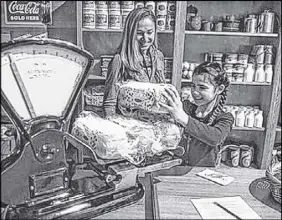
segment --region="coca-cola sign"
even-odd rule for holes
[[[5,5],[5,20],[7,24],[35,24],[50,23],[51,21],[51,1],[4,1]]]

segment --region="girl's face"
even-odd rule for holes
[[[207,73],[202,73],[204,74],[198,74],[193,76],[192,80],[192,84],[191,93],[195,103],[197,106],[201,106],[209,104],[212,101],[223,91],[224,87],[223,88],[216,86],[212,83],[211,82],[213,78],[213,76],[212,76]]]
[[[137,40],[141,51],[147,50],[153,43],[155,38],[155,25],[153,21],[148,17],[145,17],[145,18],[139,21],[137,29]]]

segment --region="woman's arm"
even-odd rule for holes
[[[105,90],[104,94],[103,107],[105,116],[110,116],[115,114],[116,113],[117,95],[118,94],[117,85],[118,81],[120,81],[122,62],[121,64],[121,59],[119,54],[116,54],[113,58],[109,64],[106,80],[105,85]]]

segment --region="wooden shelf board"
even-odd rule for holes
[[[265,130],[264,126],[263,128],[252,127],[254,128],[245,127],[241,127],[233,126],[232,130],[236,130],[249,131],[265,131]]]
[[[271,84],[272,83],[261,82],[263,83],[259,82],[230,82],[231,85],[244,85],[259,86],[270,86]],[[193,81],[186,79],[182,79],[182,81],[181,79],[182,83],[190,83]]]
[[[122,33],[123,31],[123,29],[102,29],[82,28],[82,31],[89,32],[118,32]],[[164,31],[157,31],[157,33],[165,33],[169,34],[175,32],[172,30],[166,30]]]
[[[239,32],[223,32],[205,31],[185,31],[185,34],[190,35],[215,35],[232,36],[237,36],[254,37],[278,37],[278,33],[255,33]]]
[[[90,74],[88,78],[88,79],[97,80],[106,80],[106,77],[105,76],[101,76]]]

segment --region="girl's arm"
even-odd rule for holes
[[[105,116],[110,116],[115,114],[116,112],[117,96],[118,92],[117,88],[117,84],[121,77],[120,78],[121,72],[121,65],[122,67],[121,59],[119,54],[116,54],[113,58],[109,64],[106,80],[105,84],[105,88],[103,104],[104,112]]]
[[[217,146],[223,144],[223,143],[227,137],[231,130],[233,125],[234,119],[231,113],[222,113],[216,120],[215,124],[212,126],[208,125],[197,120],[189,116],[188,122],[185,127],[184,132],[207,144],[211,146]]]

